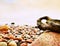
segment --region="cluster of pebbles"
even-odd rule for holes
[[[11,25],[6,25],[8,24],[1,26],[0,27],[0,46],[29,46],[33,41],[39,37],[39,35],[44,31],[42,31],[38,28],[33,27],[35,26],[22,25],[24,26],[17,25],[16,27],[14,23],[11,23]]]

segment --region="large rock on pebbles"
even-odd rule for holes
[[[33,46],[60,46],[60,33],[50,32],[44,32],[46,33],[41,34],[38,39],[37,39],[30,45]]]

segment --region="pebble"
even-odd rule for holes
[[[7,46],[7,43],[5,42],[0,42],[0,46]]]
[[[17,46],[16,42],[14,41],[10,41],[8,45],[9,46]]]
[[[19,46],[27,46],[27,43],[23,43]]]

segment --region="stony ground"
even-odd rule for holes
[[[10,25],[6,25],[8,24],[2,25],[0,25],[0,46],[26,46],[30,45],[33,41],[39,37],[39,35],[44,31],[39,30],[41,29],[36,28],[33,26],[24,25],[22,26],[18,25],[14,25],[13,23]]]

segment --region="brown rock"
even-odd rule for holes
[[[42,34],[41,34],[38,39],[37,39],[30,45],[33,46],[60,46],[60,34],[58,33],[50,32],[46,32]]]
[[[33,39],[27,39],[26,42],[31,43],[33,42]]]
[[[21,43],[21,45],[19,46],[27,46],[27,43]]]
[[[6,25],[2,25],[4,26],[0,26],[0,31],[8,31],[9,27]]]

